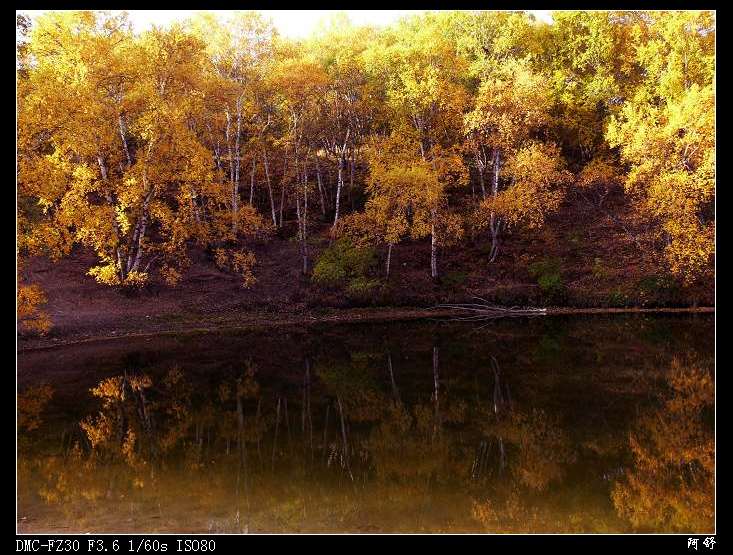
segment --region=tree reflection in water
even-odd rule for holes
[[[644,373],[665,378],[666,390],[653,380],[625,381],[625,396],[636,394],[655,402],[624,406],[624,412],[638,415],[621,426],[580,423],[563,412],[562,404],[538,393],[543,388],[513,375],[491,354],[467,376],[452,369],[452,351],[435,344],[409,356],[395,349],[351,351],[349,357],[304,356],[289,370],[288,379],[273,379],[248,359],[237,369],[203,377],[177,365],[165,370],[128,371],[99,381],[79,403],[86,413],[74,425],[59,417],[45,419],[53,392],[48,386],[32,386],[19,394],[19,510],[21,531],[174,531],[209,532],[286,531],[426,531],[558,532],[565,531],[712,531],[714,458],[713,416],[714,384],[708,363],[690,357]]]
[[[714,533],[714,483],[715,461],[714,412],[715,388],[712,374],[694,361],[674,359],[667,379],[670,390],[662,406],[641,415],[637,424],[629,434],[629,444],[633,460],[625,476],[614,485],[612,497],[617,510],[638,529],[647,530],[665,529],[675,531],[693,530],[703,533]]]

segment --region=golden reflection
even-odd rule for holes
[[[23,436],[19,464],[19,507],[34,530],[238,532],[257,531],[406,531],[588,532],[710,530],[713,522],[714,437],[711,418],[714,398],[713,376],[702,365],[675,360],[667,377],[670,392],[656,408],[644,408],[630,429],[609,427],[580,437],[555,406],[518,385],[493,356],[468,379],[451,374],[450,365],[441,367],[442,352],[436,345],[429,353],[433,363],[418,367],[392,352],[356,352],[346,361],[303,358],[285,383],[266,377],[251,360],[222,375],[201,377],[177,366],[159,372],[126,372],[100,381],[89,393],[89,411],[64,435],[61,448],[44,415],[53,391],[46,386],[30,388],[19,395],[19,419]]]
[[[714,412],[715,386],[711,373],[694,362],[675,359],[667,379],[670,390],[662,406],[641,416],[637,425],[629,434],[629,446],[634,459],[624,477],[616,483],[612,493],[613,501],[620,514],[640,530],[694,531],[700,533],[712,533],[714,529],[714,497],[715,441],[712,421]]]

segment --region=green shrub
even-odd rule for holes
[[[560,259],[556,257],[544,257],[531,263],[528,269],[531,276],[537,278],[544,274],[560,273],[562,263]]]
[[[541,290],[544,292],[551,292],[563,287],[561,275],[556,273],[552,273],[550,274],[543,274],[539,276],[537,280]]]
[[[380,283],[378,279],[369,279],[365,277],[356,277],[349,282],[346,288],[346,291],[349,297],[356,300],[363,300],[372,295],[375,289],[379,287]]]
[[[561,267],[562,263],[559,258],[544,258],[532,263],[529,267],[529,274],[536,279],[542,293],[546,300],[551,301],[556,301],[561,300],[565,293],[565,286],[562,279]]]
[[[320,285],[328,287],[334,287],[341,284],[346,280],[347,274],[346,270],[341,263],[336,261],[324,260],[322,256],[316,264],[313,270],[312,278],[314,282]]]
[[[615,308],[620,308],[624,307],[628,305],[628,299],[627,295],[622,292],[620,288],[616,288],[609,294],[608,299],[608,306]]]
[[[327,287],[335,287],[342,286],[357,278],[364,278],[375,266],[377,262],[377,256],[374,248],[357,248],[346,238],[339,240],[323,251],[314,268],[312,278],[315,283]]]

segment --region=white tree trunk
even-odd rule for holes
[[[323,217],[325,218],[326,214],[325,198],[324,193],[318,155],[315,156],[316,170],[317,180],[319,192],[320,200],[321,212]]]
[[[390,272],[391,257],[392,251],[392,243],[388,243],[388,248],[386,264],[386,277],[389,278]]]
[[[124,280],[126,276],[125,268],[122,262],[122,255],[120,246],[122,238],[121,237],[121,232],[116,217],[116,211],[115,211],[112,218],[112,222],[116,240],[115,253],[117,261],[118,274],[121,280]],[[107,166],[101,155],[97,155],[97,159],[103,181],[107,182],[108,176]],[[105,189],[105,197],[110,206],[114,209],[116,205],[111,191]]]
[[[339,219],[340,207],[340,201],[341,191],[343,184],[343,173],[347,146],[350,133],[350,129],[347,129],[343,145],[340,149],[339,153],[338,170],[338,177],[335,207],[335,216],[333,226],[334,229]]]
[[[129,151],[128,144],[126,137],[126,127],[123,116],[124,115],[120,114],[118,120],[119,118],[119,125],[120,133],[123,144],[124,151],[127,159],[127,167],[129,168],[132,164],[132,159]]]
[[[303,174],[304,178],[303,185],[303,192],[304,204],[303,217],[302,246],[303,252],[302,251],[303,260],[303,266],[302,270],[304,275],[307,275],[308,271],[308,256],[307,233],[307,223],[308,201],[308,176],[306,162],[303,163]]]
[[[435,439],[441,428],[441,417],[439,401],[439,352],[438,347],[434,345],[433,348],[433,366],[434,388],[434,401],[435,413],[433,439]]]
[[[227,146],[227,151],[229,159],[229,170],[230,184],[233,184],[234,180],[234,160],[233,151],[231,143],[231,118],[228,109],[225,113],[226,118],[226,122],[225,135]]]
[[[273,226],[277,225],[275,208],[272,187],[266,150],[263,148],[262,154],[265,172],[266,180],[269,196]]]
[[[234,179],[232,185],[232,232],[236,236],[238,224],[237,217],[238,213],[239,195],[240,167],[240,146],[241,124],[241,96],[237,101],[237,119],[236,126],[235,149],[235,157],[236,159],[234,173]]]
[[[482,200],[486,200],[486,192],[484,176],[485,166],[478,151],[474,157],[476,157],[477,167],[479,175],[479,179],[482,193]]]
[[[434,280],[438,277],[437,258],[437,242],[436,233],[435,222],[433,221],[431,228],[431,276]],[[435,211],[433,211],[433,220],[436,218]]]
[[[335,206],[335,214],[333,226],[335,228],[339,218],[340,210],[340,200],[343,181],[343,176],[344,162],[343,155],[340,155],[338,163],[338,176],[336,193]]]
[[[142,255],[142,244],[146,231],[148,220],[148,209],[149,203],[152,197],[153,190],[151,186],[150,189],[144,200],[141,211],[139,232],[137,237],[136,248],[136,255],[131,271],[136,271],[138,270]],[[147,184],[147,180],[144,174],[143,176],[143,181],[146,186]]]
[[[492,243],[489,255],[489,263],[493,262],[496,258],[498,254],[499,242],[499,237],[501,222],[500,218],[492,211],[490,214],[490,230]],[[498,193],[500,171],[501,165],[501,151],[496,148],[494,155],[494,170],[492,186],[492,196],[496,197]]]
[[[285,198],[286,183],[287,169],[288,158],[287,149],[284,155],[283,170],[281,181],[281,193],[279,209],[279,227],[282,227],[283,223],[283,213]],[[296,170],[297,168],[297,162],[296,164]]]
[[[253,158],[252,163],[251,177],[250,186],[249,203],[251,207],[253,204],[253,198],[255,182],[255,178],[256,162],[255,158]]]

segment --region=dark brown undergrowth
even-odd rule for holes
[[[495,263],[487,263],[488,237],[476,236],[457,247],[441,249],[439,260],[440,279],[432,280],[429,272],[430,246],[428,241],[406,241],[393,248],[390,279],[384,276],[385,247],[374,247],[367,264],[356,263],[348,278],[325,284],[302,274],[298,243],[290,238],[276,238],[251,245],[257,260],[254,270],[256,284],[243,289],[240,278],[217,267],[211,253],[191,248],[191,265],[176,288],[157,281],[136,292],[123,292],[98,284],[85,271],[95,262],[92,254],[77,248],[70,257],[55,263],[41,258],[30,259],[26,272],[29,282],[38,283],[48,295],[47,309],[53,324],[50,337],[82,333],[108,334],[120,329],[152,331],[185,321],[200,321],[215,326],[217,321],[239,320],[252,313],[263,319],[343,309],[429,307],[436,304],[470,302],[475,296],[496,305],[586,308],[649,308],[711,306],[715,303],[713,283],[702,283],[689,288],[673,279],[662,265],[663,257],[644,254],[636,244],[647,240],[642,229],[637,229],[627,220],[625,230],[586,204],[569,200],[541,231],[513,230],[504,237],[500,254]],[[311,235],[311,272],[324,251],[332,245],[328,223],[315,223]],[[608,199],[607,209],[622,217],[626,208],[623,193]],[[639,232],[634,238],[628,231]]]

